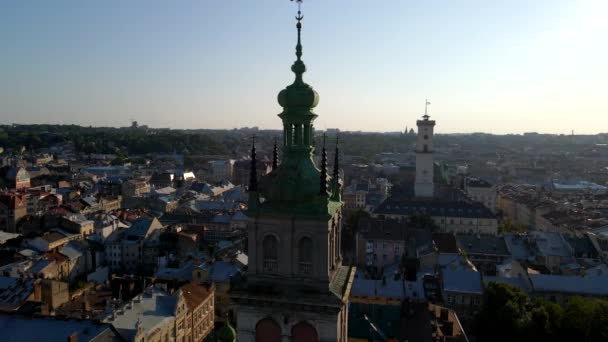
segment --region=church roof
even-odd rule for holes
[[[349,295],[350,287],[352,284],[356,268],[354,267],[342,265],[337,269],[333,279],[330,285],[330,291],[339,298],[343,299],[345,295]]]
[[[400,199],[388,198],[374,210],[374,214],[397,215],[409,216],[419,214],[426,214],[430,216],[460,217],[467,218],[497,218],[493,213],[481,203],[461,201],[420,200],[415,198],[409,199]]]

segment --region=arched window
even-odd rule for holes
[[[267,235],[263,241],[263,270],[267,272],[278,272],[278,243],[276,237],[273,235]]]
[[[312,274],[312,240],[308,237],[303,237],[299,240],[298,247],[298,255],[299,269],[299,273],[304,274]]]
[[[428,146],[425,144],[423,147],[423,151],[426,152],[428,152]]]
[[[318,335],[316,330],[313,326],[306,322],[301,322],[297,324],[292,328],[292,337],[291,342],[318,342],[319,340]]]
[[[275,321],[270,318],[264,318],[257,323],[255,331],[255,342],[281,342],[281,329],[279,325]]]

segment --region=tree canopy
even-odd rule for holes
[[[553,303],[537,298],[532,299],[524,292],[518,288],[504,283],[490,282],[486,288],[482,307],[477,319],[477,336],[479,341],[517,341],[521,342],[530,341],[608,341],[608,301],[597,299],[585,299],[578,297],[571,298],[565,308]]]

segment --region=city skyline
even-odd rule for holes
[[[415,126],[415,120],[423,114],[425,97],[432,103],[428,113],[441,121],[437,133],[519,133],[533,131],[544,133],[600,133],[608,124],[608,105],[602,102],[601,80],[608,76],[608,67],[600,62],[608,57],[608,47],[599,43],[608,31],[608,24],[601,19],[607,5],[600,1],[569,2],[565,1],[512,2],[503,4],[473,1],[394,4],[353,1],[346,3],[306,3],[302,56],[309,69],[303,78],[320,93],[317,129],[334,128],[351,131],[396,131]],[[295,11],[291,2],[263,1],[254,3],[182,3],[181,7],[155,2],[114,3],[106,6],[62,1],[51,4],[3,3],[1,11],[0,38],[7,43],[0,65],[0,94],[2,123],[47,123],[104,126],[127,126],[131,118],[154,127],[189,128],[230,128],[258,126],[263,129],[278,129],[280,108],[275,97],[282,86],[292,81],[289,65],[293,59],[295,30],[289,24],[293,18],[282,14]]]

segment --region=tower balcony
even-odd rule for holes
[[[312,272],[312,263],[308,262],[300,262],[299,265],[299,273],[305,275],[310,275]]]
[[[263,263],[263,270],[264,272],[277,273],[278,271],[278,261],[276,260],[264,260]]]

